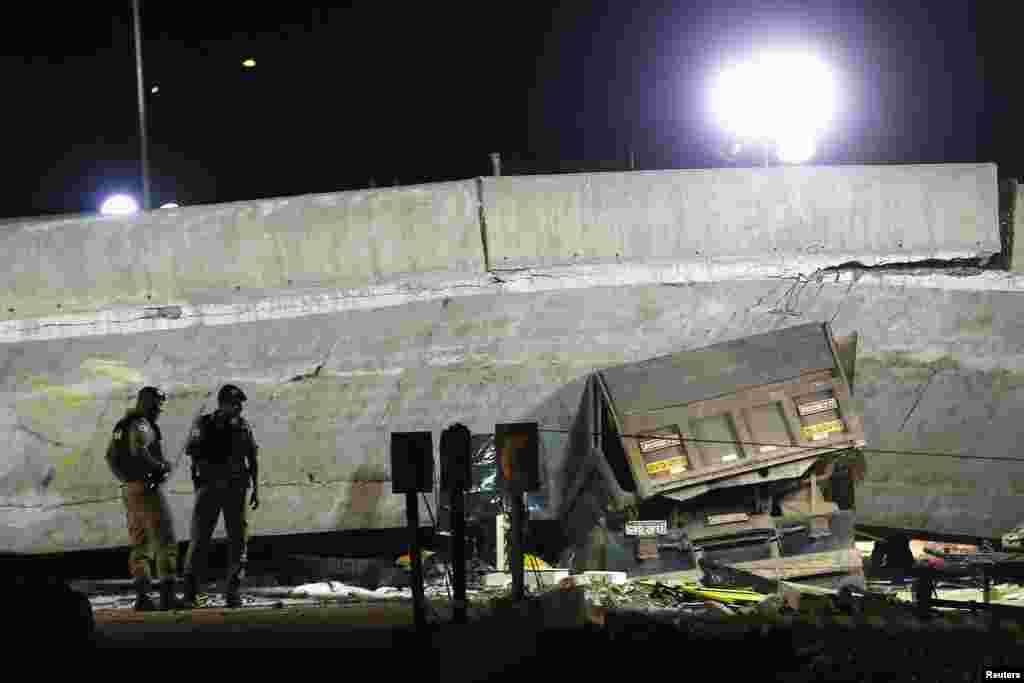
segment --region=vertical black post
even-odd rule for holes
[[[151,210],[149,167],[148,158],[148,146],[145,110],[145,97],[141,43],[141,26],[139,6],[139,0],[133,0],[133,28],[138,96],[139,127],[140,131],[141,159],[143,178],[143,211]]]
[[[465,490],[471,486],[472,478],[471,453],[472,436],[470,430],[461,424],[457,423],[442,432],[440,453],[441,465],[441,490],[449,494],[451,518],[451,535],[450,558],[454,567],[453,586],[454,591],[453,622],[464,625],[467,620],[466,587],[466,557]]]
[[[414,605],[414,621],[417,630],[421,632],[425,631],[426,623],[421,555],[419,539],[419,522],[418,493],[410,490],[406,495],[407,515],[410,535],[411,583]]]
[[[451,492],[451,504],[453,543],[451,556],[454,567],[453,587],[454,593],[454,602],[453,621],[458,624],[465,624],[467,620],[466,589],[466,535],[464,493],[462,487],[456,486]]]
[[[509,559],[512,583],[513,599],[519,601],[523,600],[525,596],[524,563],[522,546],[524,518],[522,484],[518,481],[512,481],[510,487],[511,509],[511,555]]]

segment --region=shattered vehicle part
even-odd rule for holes
[[[850,389],[856,346],[855,338],[834,339],[829,325],[816,322],[599,371],[588,378],[570,436],[570,462],[548,480],[547,499],[559,501],[552,515],[559,520],[571,545],[572,569],[624,571],[632,577],[700,576],[702,558],[780,579],[834,586],[863,572],[863,561],[854,547],[853,487],[863,476],[864,423]],[[657,531],[642,538],[629,531],[639,520]]]

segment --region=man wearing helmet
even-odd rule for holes
[[[177,547],[169,505],[160,487],[172,469],[163,455],[161,430],[156,424],[167,396],[156,387],[146,386],[138,392],[136,405],[115,425],[106,456],[110,468],[122,485],[122,497],[126,510],[131,549],[129,557],[130,572],[135,581],[136,597],[134,608],[138,610],[152,610],[156,608],[149,596],[152,585],[150,563],[154,564],[160,581],[160,609],[182,608],[173,593],[177,562]]]
[[[229,562],[224,596],[229,607],[240,607],[239,591],[247,540],[246,497],[250,481],[253,489],[250,504],[254,511],[259,505],[258,488],[257,447],[251,429],[241,413],[246,396],[237,386],[228,384],[218,392],[218,408],[214,413],[200,416],[193,427],[186,450],[193,461],[192,470],[196,493],[191,525],[191,539],[185,562],[185,602],[195,606],[197,589],[204,577],[212,534],[222,512],[229,545]]]

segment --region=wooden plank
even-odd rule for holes
[[[805,587],[800,584],[788,584],[785,579],[800,578],[808,578],[818,575],[834,573],[845,573],[858,574],[863,572],[863,560],[855,550],[837,550],[832,552],[809,554],[786,558],[764,560],[734,564],[729,566],[772,580],[780,580],[782,587],[803,591]],[[703,577],[703,571],[696,569],[692,569],[640,577],[635,577],[639,580],[646,580],[666,582],[699,582]],[[835,594],[833,590],[821,588],[806,587],[812,592],[823,594]],[[766,569],[764,565],[773,565]]]
[[[783,579],[814,576],[818,575],[863,570],[863,559],[857,550],[852,548],[820,553],[812,553],[796,556],[745,562],[731,565],[739,569],[770,578]]]

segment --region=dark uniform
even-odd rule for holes
[[[225,595],[229,606],[240,606],[239,590],[246,552],[247,534],[246,496],[251,479],[254,489],[252,502],[254,509],[258,504],[258,487],[256,457],[258,448],[247,421],[238,414],[246,397],[236,386],[226,385],[217,396],[220,406],[216,412],[201,416],[194,425],[186,451],[193,460],[193,479],[197,490],[191,525],[191,540],[185,561],[185,601],[194,603],[197,589],[204,579],[212,534],[222,512],[229,545],[229,562],[226,580]]]
[[[146,387],[139,392],[139,403],[115,425],[107,451],[107,461],[115,477],[121,482],[122,498],[126,511],[130,544],[129,567],[137,592],[136,609],[154,609],[148,594],[152,586],[151,564],[161,582],[161,608],[166,609],[179,606],[173,597],[173,585],[177,568],[177,547],[170,510],[166,497],[160,487],[172,468],[162,453],[162,436],[156,421],[160,405],[165,399],[164,394],[154,387]]]

